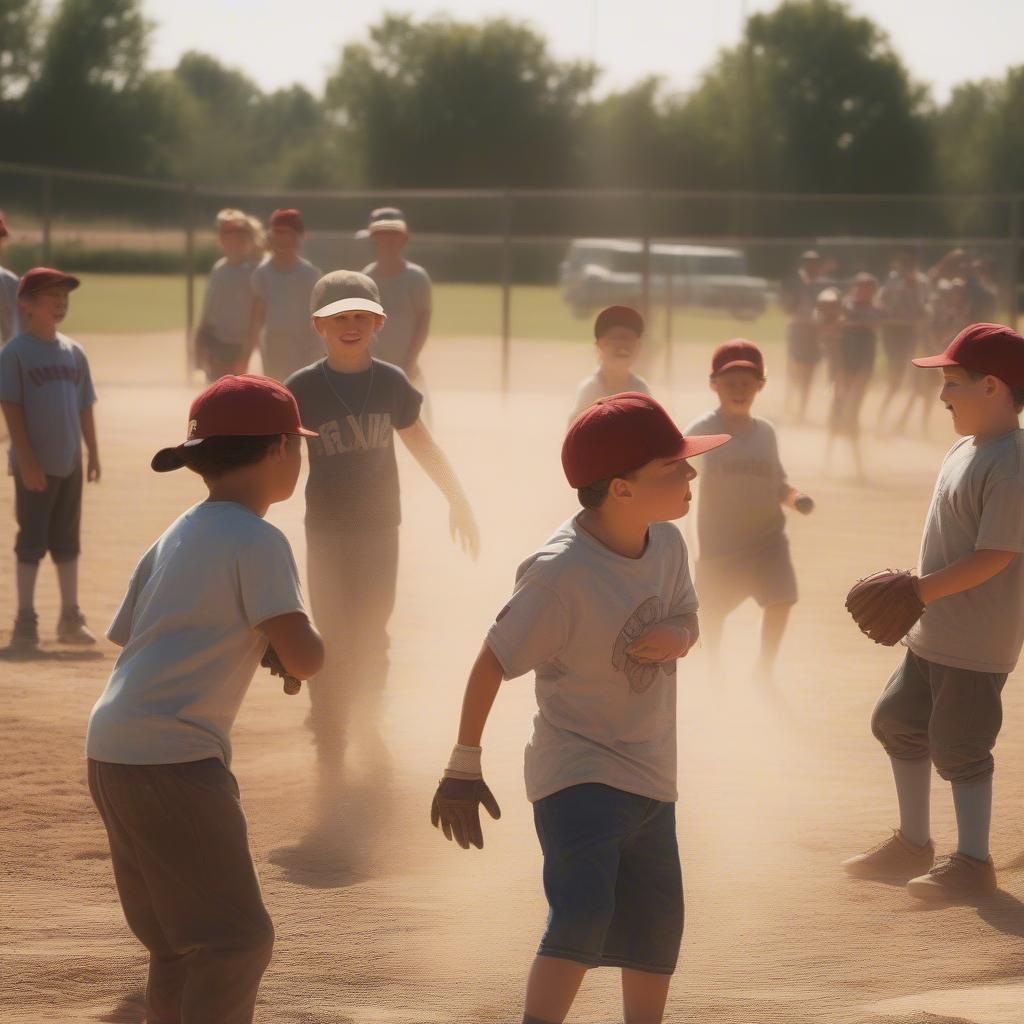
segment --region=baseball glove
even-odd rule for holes
[[[848,593],[845,605],[862,632],[876,643],[886,646],[893,646],[901,640],[922,615],[925,606],[921,599],[918,578],[909,571],[884,570],[857,582]]]
[[[261,666],[269,669],[273,676],[280,676],[283,680],[283,689],[286,694],[291,695],[299,693],[301,688],[301,681],[290,675],[284,667],[273,647],[268,644],[266,651],[261,661]]]

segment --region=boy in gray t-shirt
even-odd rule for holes
[[[907,651],[871,715],[873,732],[890,756],[899,805],[900,826],[886,842],[845,862],[846,871],[858,877],[905,880],[911,896],[934,901],[970,899],[996,892],[997,882],[989,850],[994,763],[992,752],[1002,721],[1001,691],[1020,654],[1024,638],[1024,436],[1018,416],[1024,406],[1024,338],[1002,325],[972,324],[959,333],[942,355],[912,360],[919,367],[941,367],[945,378],[940,399],[952,414],[954,429],[962,436],[943,460],[924,528],[917,585],[925,612],[905,639]],[[932,762],[942,778],[951,783],[958,833],[956,852],[934,865],[934,845],[930,837],[929,798]]]
[[[309,301],[314,286],[322,275],[318,268],[298,254],[305,231],[303,220],[297,209],[275,210],[270,219],[268,238],[271,255],[252,272],[251,282],[254,299],[249,343],[243,365],[247,364],[258,340],[260,345],[264,374],[280,381],[320,358],[322,347],[309,316]]]
[[[628,393],[598,401],[573,421],[562,448],[562,462],[570,486],[576,488],[583,510],[557,530],[544,546],[520,566],[513,595],[492,626],[467,684],[457,743],[434,798],[431,821],[464,848],[483,846],[479,804],[497,818],[501,813],[482,777],[480,739],[501,682],[535,670],[538,708],[525,759],[526,790],[544,857],[544,886],[551,912],[527,988],[524,1022],[561,1022],[588,968],[608,965],[622,969],[626,1019],[660,1020],[667,995],[682,936],[683,900],[674,811],[676,788],[676,664],[698,639],[697,600],[691,583],[684,540],[672,521],[687,514],[694,471],[686,460],[726,443],[728,435],[684,438],[661,407],[647,395]]]
[[[0,348],[19,332],[19,321],[17,303],[18,276],[8,269],[0,265]],[[0,253],[4,247],[9,236],[9,229],[2,211],[0,211]]]
[[[742,602],[751,597],[764,609],[758,674],[763,684],[769,684],[791,609],[797,600],[797,585],[785,531],[784,505],[807,515],[814,507],[812,499],[790,485],[781,462],[775,430],[770,422],[752,415],[752,406],[766,379],[763,355],[756,345],[739,338],[720,345],[713,353],[710,382],[719,399],[718,408],[692,422],[686,429],[686,434],[730,433],[732,443],[708,455],[698,491],[697,525],[699,548],[695,582],[702,602],[705,643],[714,662],[717,658],[724,618]]]
[[[79,345],[57,331],[68,310],[70,292],[79,286],[79,279],[54,269],[40,267],[28,271],[19,284],[18,299],[23,330],[0,350],[0,402],[11,439],[10,470],[14,477],[17,533],[16,543],[18,612],[11,639],[13,647],[32,648],[39,644],[38,621],[33,602],[40,561],[49,553],[57,569],[62,609],[57,628],[58,641],[75,645],[90,645],[96,642],[78,605],[78,570],[83,480],[98,482],[101,473],[93,409],[96,399],[87,358]],[[83,471],[82,442],[87,449],[87,462]]]

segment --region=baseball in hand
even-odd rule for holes
[[[808,515],[813,511],[815,504],[813,500],[809,495],[801,493],[796,498],[794,502],[794,506],[797,511],[804,515]]]

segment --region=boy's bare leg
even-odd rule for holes
[[[780,604],[767,606],[763,612],[761,632],[761,646],[758,663],[758,675],[761,681],[771,682],[777,657],[787,624],[792,605]]]
[[[586,965],[570,960],[539,955],[534,960],[528,979],[525,1006],[526,1017],[552,1024],[562,1024],[570,1009],[588,968]]]
[[[662,1021],[671,979],[671,975],[656,974],[623,968],[622,973],[623,1004],[625,1024],[658,1024]]]

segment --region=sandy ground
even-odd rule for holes
[[[1006,721],[998,750],[994,850],[1003,890],[983,906],[935,910],[916,907],[899,888],[847,881],[836,868],[841,858],[881,838],[896,819],[888,765],[867,729],[870,707],[900,655],[864,641],[847,617],[842,600],[850,581],[872,569],[913,564],[937,462],[952,436],[939,408],[930,438],[866,438],[869,483],[856,485],[844,460],[824,473],[820,427],[779,430],[791,479],[818,499],[816,515],[789,523],[802,594],[783,648],[779,677],[789,708],[781,711],[758,697],[749,680],[758,620],[753,606],[742,607],[726,628],[726,673],[712,679],[699,649],[680,667],[680,831],[687,904],[685,947],[669,1002],[668,1020],[752,1023],[1024,1021],[1018,974],[1024,946],[1024,844],[1018,827],[1024,805],[1024,725],[1015,678],[1006,689]],[[556,456],[572,392],[590,364],[587,347],[522,343],[513,353],[511,398],[498,396],[498,346],[485,340],[435,344],[427,361],[437,434],[462,474],[482,525],[485,550],[474,565],[448,543],[446,509],[426,478],[403,456],[405,526],[386,730],[397,760],[396,797],[385,806],[370,785],[338,825],[351,856],[317,857],[303,846],[313,793],[313,755],[304,722],[307,697],[285,698],[277,682],[258,675],[236,726],[236,769],[250,821],[253,850],[279,938],[256,1014],[260,1022],[510,1022],[519,1020],[525,974],[545,920],[539,853],[522,784],[521,759],[534,703],[529,679],[506,685],[485,738],[485,769],[505,813],[500,823],[485,822],[486,849],[468,854],[445,842],[427,823],[430,796],[453,739],[465,674],[521,560],[574,510]],[[114,891],[105,838],[84,786],[83,735],[89,709],[104,684],[115,652],[105,643],[93,657],[75,657],[48,643],[38,661],[0,661],[0,1021],[138,1021],[145,958],[123,921]],[[153,449],[182,435],[190,393],[181,380],[180,338],[165,336],[85,338],[97,377],[104,480],[88,490],[85,513],[82,604],[95,626],[108,623],[140,553],[200,493],[199,480],[185,473],[158,478],[146,468]],[[680,422],[709,407],[702,345],[677,350],[671,386],[655,364],[652,377]],[[591,972],[570,1019],[600,1024],[622,1020],[615,972]],[[271,511],[304,562],[301,496]],[[935,781],[934,832],[941,850],[955,838],[948,788]],[[771,380],[758,411],[778,416],[782,355],[770,351]],[[56,616],[55,582],[48,568],[41,576],[40,612],[48,634]],[[0,562],[0,610],[13,614],[13,559]],[[367,829],[377,837],[368,870],[354,856]],[[3,531],[13,536],[12,487],[3,487]],[[878,401],[872,395],[864,419],[872,424]]]

